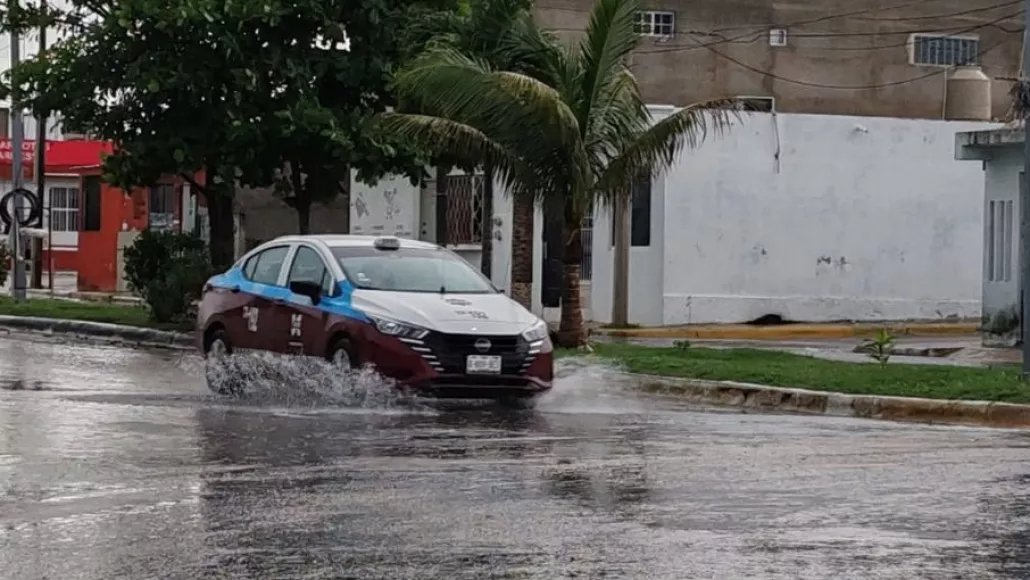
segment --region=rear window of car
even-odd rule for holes
[[[277,285],[281,268],[289,249],[289,246],[277,246],[263,251],[249,258],[244,265],[243,272],[244,277],[254,282],[269,285]]]

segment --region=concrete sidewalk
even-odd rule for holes
[[[872,335],[882,328],[887,328],[897,336],[968,336],[979,332],[980,320],[943,320],[939,321],[909,321],[870,323],[791,323],[774,325],[724,324],[706,324],[654,327],[614,328],[595,327],[591,330],[596,334],[625,338],[733,340],[782,340],[859,338]]]
[[[30,298],[47,299],[51,298],[80,301],[97,302],[110,302],[133,305],[142,304],[142,300],[138,297],[127,293],[112,293],[79,291],[77,285],[77,274],[73,272],[55,272],[54,279],[54,289],[52,294],[50,288],[36,289],[27,289],[26,295]],[[6,284],[0,287],[0,295],[11,296],[11,280],[9,279]],[[43,281],[44,287],[50,282],[45,272]]]

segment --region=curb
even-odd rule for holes
[[[67,320],[47,318],[0,315],[0,328],[50,334],[65,334],[94,339],[104,339],[115,343],[142,346],[180,349],[195,348],[195,339],[192,334],[105,323],[76,320]]]
[[[1030,428],[1030,405],[1025,405],[980,401],[942,400],[886,396],[860,395],[792,388],[775,387],[739,382],[672,378],[641,374],[629,374],[635,388],[654,394],[677,396],[692,402],[721,406],[843,417],[937,424],[966,425],[999,428]]]
[[[951,336],[977,334],[980,330],[980,322],[924,322],[926,323],[792,324],[769,326],[737,325],[695,325],[691,326],[617,329],[596,328],[593,332],[612,337],[631,338],[678,339],[700,339],[719,340],[729,339],[752,340],[781,340],[795,338],[851,338],[868,336],[883,328],[887,328],[897,336]]]

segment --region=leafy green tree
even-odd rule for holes
[[[399,45],[414,5],[406,0],[361,0],[345,3],[322,0],[270,0],[230,3],[213,0],[72,0],[63,9],[27,9],[6,16],[6,27],[32,28],[43,23],[66,29],[69,34],[43,54],[24,63],[11,73],[23,104],[35,110],[60,111],[65,126],[115,143],[117,151],[105,161],[108,180],[123,187],[153,184],[163,174],[181,175],[207,198],[211,227],[210,260],[219,268],[233,260],[233,192],[236,184],[263,188],[274,184],[285,168],[293,168],[300,180],[291,182],[301,230],[305,230],[310,203],[337,195],[355,168],[360,178],[371,182],[389,171],[419,175],[419,156],[387,136],[367,134],[367,117],[392,105],[386,83],[405,49]],[[419,12],[454,8],[447,0],[428,0],[414,4]]]
[[[729,123],[739,105],[735,100],[710,101],[686,107],[656,123],[651,117],[627,62],[639,39],[634,30],[636,3],[632,0],[596,0],[584,38],[574,47],[558,49],[541,42],[538,34],[519,34],[525,52],[535,55],[533,68],[523,73],[492,69],[488,63],[453,48],[438,48],[427,52],[396,75],[395,83],[403,97],[415,97],[432,115],[393,113],[382,117],[382,126],[436,151],[457,151],[487,157],[513,194],[555,201],[560,208],[564,232],[562,313],[558,339],[563,346],[577,346],[586,342],[579,287],[583,248],[579,231],[585,214],[596,204],[610,204],[628,194],[634,180],[670,167],[684,146],[698,146],[710,129],[721,129]]]

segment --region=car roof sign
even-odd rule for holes
[[[400,240],[394,237],[382,237],[375,240],[373,244],[376,249],[381,250],[397,250],[401,248]]]

